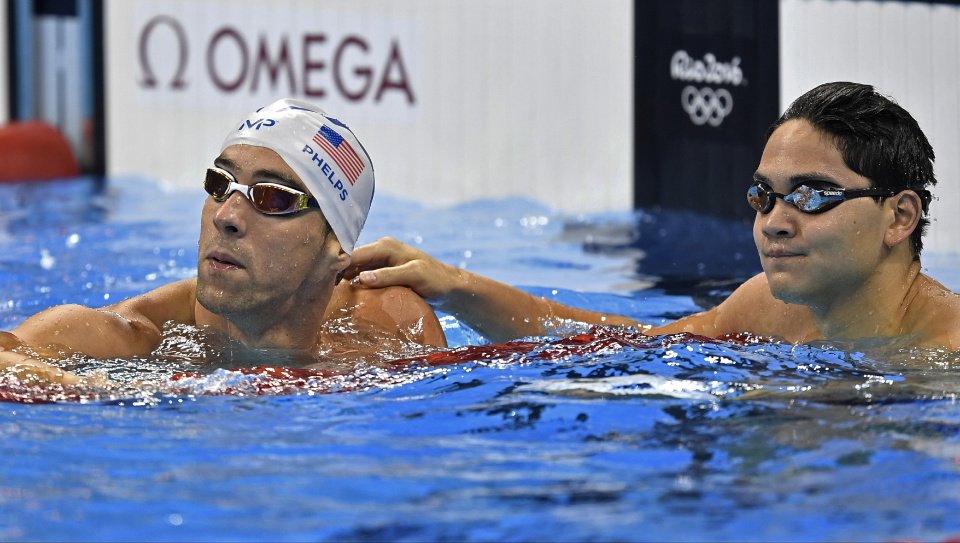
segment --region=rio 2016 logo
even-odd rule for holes
[[[734,108],[734,102],[732,94],[720,85],[726,85],[734,87],[747,85],[740,64],[740,57],[735,57],[729,62],[719,62],[714,54],[710,53],[705,54],[702,60],[692,58],[685,50],[678,50],[672,55],[670,70],[672,79],[685,82],[712,85],[700,87],[692,84],[685,86],[681,92],[681,106],[692,122],[698,126],[708,125],[714,127],[719,127]]]

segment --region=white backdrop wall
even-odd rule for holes
[[[359,135],[373,159],[379,190],[437,204],[480,198],[526,195],[570,212],[627,209],[632,205],[632,6],[630,0],[484,0],[340,1],[288,0],[132,0],[105,3],[108,174],[148,174],[180,185],[199,186],[201,173],[218,154],[220,142],[246,113],[281,96],[305,97],[341,117]]]
[[[960,215],[956,211],[960,203],[960,51],[960,7],[938,4],[878,1],[781,0],[780,26],[781,44],[781,103],[784,108],[799,95],[820,83],[841,80],[873,84],[911,112],[929,138],[937,155],[935,170],[938,180],[931,212],[933,224],[926,238],[925,251],[960,251]]]

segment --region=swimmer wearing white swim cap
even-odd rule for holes
[[[327,114],[317,106],[300,100],[282,99],[251,113],[240,121],[239,127],[229,133],[222,145],[221,152],[233,145],[250,145],[273,150],[295,171],[319,205],[345,252],[351,253],[368,214],[374,194],[374,169],[370,157],[354,133],[343,122]]]
[[[374,168],[368,152],[345,123],[312,104],[288,98],[258,109],[232,124],[218,156],[201,176],[208,195],[202,210],[196,279],[182,280],[100,309],[74,305],[53,307],[28,319],[10,333],[0,333],[0,373],[58,383],[79,383],[81,378],[60,370],[38,355],[46,345],[57,343],[56,357],[78,352],[98,359],[150,355],[173,325],[197,326],[203,338],[231,345],[218,364],[229,368],[252,361],[263,363],[262,349],[281,352],[299,366],[315,367],[334,366],[337,370],[350,371],[356,366],[411,355],[413,346],[445,346],[445,336],[434,311],[415,293],[406,288],[371,291],[339,280],[351,261],[353,249],[369,212],[374,192]]]

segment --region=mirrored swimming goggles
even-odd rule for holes
[[[788,194],[776,193],[763,183],[756,182],[748,188],[747,195],[748,202],[752,208],[763,214],[770,212],[774,206],[777,197],[792,205],[802,212],[810,214],[822,213],[848,200],[864,197],[890,197],[905,189],[876,188],[856,189],[824,188],[818,189],[805,184],[798,185],[795,189]]]
[[[305,193],[286,186],[274,183],[264,182],[247,185],[237,183],[235,178],[230,172],[214,167],[207,169],[204,184],[205,191],[219,202],[223,202],[235,191],[241,192],[259,212],[270,215],[280,215],[296,213],[308,208],[319,208],[319,204],[316,200]]]

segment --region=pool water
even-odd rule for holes
[[[98,364],[118,380],[139,376],[150,385],[99,398],[41,404],[0,402],[0,540],[195,541],[208,540],[343,541],[681,541],[944,540],[960,534],[960,374],[955,353],[886,349],[863,352],[829,344],[790,346],[747,337],[719,341],[687,336],[648,338],[624,330],[570,326],[548,336],[495,346],[450,316],[441,315],[452,353],[383,367],[365,367],[334,380],[305,373],[238,372],[229,361],[186,376],[176,357],[74,363],[82,372]],[[659,324],[715,303],[758,268],[747,226],[666,211],[568,217],[530,200],[478,201],[439,210],[381,194],[361,241],[389,234],[450,262],[561,301]],[[0,328],[8,330],[36,311],[62,302],[101,306],[194,274],[202,192],[172,190],[148,178],[120,178],[100,192],[94,180],[0,187]],[[927,270],[954,289],[960,288],[956,254],[925,256]],[[266,352],[259,367],[282,366]]]

